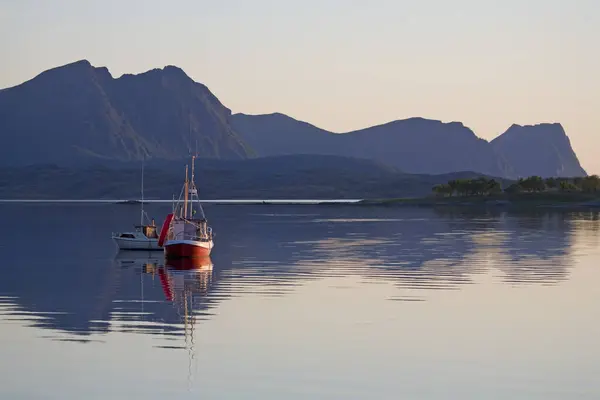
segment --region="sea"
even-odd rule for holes
[[[525,211],[335,205],[301,204],[252,204],[205,202],[204,211],[216,236],[211,258],[179,263],[165,260],[162,252],[119,252],[110,234],[130,230],[140,221],[140,205],[105,202],[13,202],[0,203],[2,267],[0,281],[0,399],[581,399],[600,399],[600,288],[600,215],[596,212],[556,210]],[[151,202],[145,205],[148,215],[160,224],[171,207],[170,202]]]

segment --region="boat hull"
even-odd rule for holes
[[[184,258],[169,258],[166,264],[167,268],[177,271],[210,271],[214,268],[211,260],[209,256],[202,256],[204,257]]]
[[[213,246],[213,241],[205,241],[201,242],[190,240],[176,240],[174,241],[168,241],[164,246],[164,253],[167,258],[196,258],[209,256]]]
[[[148,239],[142,240],[135,238],[131,238],[113,237],[113,239],[121,251],[122,250],[142,250],[149,251],[147,250],[158,251],[163,249],[158,245],[158,239]]]

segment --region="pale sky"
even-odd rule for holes
[[[281,112],[332,131],[348,131],[403,118],[417,116],[464,123],[485,139],[492,139],[514,123],[562,122],[587,173],[600,173],[600,158],[596,156],[600,143],[600,2],[596,0],[300,0],[4,0],[0,1],[0,88],[16,85],[47,69],[85,58],[95,66],[106,66],[115,77],[173,64],[180,67],[195,80],[204,83],[232,112],[257,113]]]

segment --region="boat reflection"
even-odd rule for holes
[[[212,281],[213,263],[209,256],[193,258],[166,259],[151,252],[120,252],[116,258],[121,267],[139,269],[143,294],[143,276],[149,276],[153,278],[158,277],[166,302],[174,306],[177,316],[176,326],[171,322],[170,326],[173,330],[169,333],[162,332],[161,336],[180,336],[183,330],[184,342],[182,346],[173,341],[166,344],[158,344],[153,347],[172,349],[185,349],[188,353],[188,385],[191,385],[192,369],[192,364],[195,357],[195,341],[194,337],[197,323],[207,312],[201,312],[202,305],[207,303],[207,298]],[[130,332],[149,333],[148,328],[144,328],[145,324],[149,320],[144,316],[148,313],[143,310],[139,314],[141,321],[132,329],[123,329]],[[154,320],[151,327],[152,333],[157,333],[156,323]],[[164,302],[148,304],[156,306]]]
[[[206,319],[211,315],[207,310],[212,306],[212,302],[208,297],[212,282],[213,263],[209,256],[199,258],[177,259],[165,259],[164,255],[151,252],[130,252],[120,251],[114,259],[121,268],[139,271],[140,275],[140,281],[139,300],[123,299],[121,310],[130,322],[137,321],[136,325],[128,323],[121,325],[122,331],[148,333],[148,329],[154,331],[160,327],[165,335],[185,335],[186,341],[196,322],[200,319]],[[160,286],[163,295],[162,300],[158,299],[156,289]],[[141,303],[144,307],[139,307],[137,313],[133,310],[136,302]],[[145,281],[145,277],[150,278],[150,282]]]
[[[156,267],[160,265],[164,265],[164,254],[151,251],[136,251],[120,250],[115,256],[114,260],[120,267],[125,268],[131,267],[138,268],[144,268],[148,265],[152,265]]]
[[[154,277],[157,276],[160,280],[164,295],[167,301],[177,301],[178,295],[185,296],[189,295],[204,296],[208,294],[209,289],[212,279],[213,263],[209,256],[194,258],[167,259],[163,256],[149,251],[148,252],[130,251],[132,252],[120,251],[115,258],[121,268],[134,268],[139,270]]]
[[[200,296],[204,296],[208,294],[209,289],[212,278],[213,265],[209,256],[199,258],[171,259],[166,261],[164,267],[157,267],[151,263],[146,264],[144,272],[153,274],[157,273],[161,281],[165,297],[169,301],[176,301],[181,298]]]

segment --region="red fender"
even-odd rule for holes
[[[161,230],[158,241],[158,246],[162,247],[169,229],[170,224],[173,217],[173,213],[169,213],[166,217],[162,227]]]

